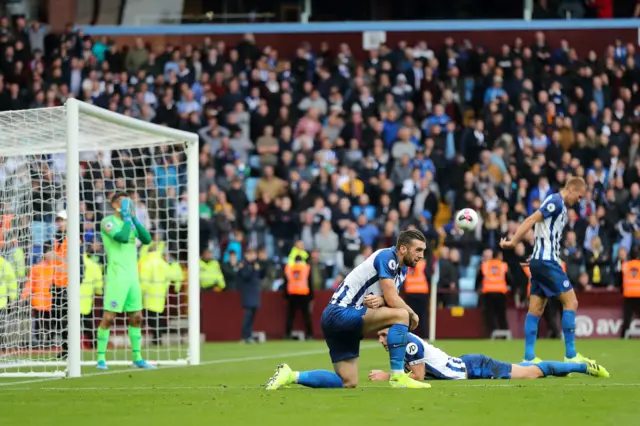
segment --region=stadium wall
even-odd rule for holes
[[[527,45],[533,43],[535,31],[544,30],[551,46],[558,46],[560,39],[566,38],[572,46],[576,47],[581,55],[592,49],[600,54],[616,38],[620,38],[626,43],[630,42],[637,43],[640,35],[640,21],[636,19],[614,20],[562,20],[524,21],[520,20],[472,21],[406,21],[313,23],[305,24],[232,24],[214,25],[200,24],[157,26],[79,26],[87,35],[111,37],[119,44],[133,44],[134,37],[143,36],[150,44],[166,44],[183,45],[188,43],[199,44],[207,35],[215,40],[221,40],[232,46],[242,39],[243,33],[257,33],[259,46],[270,45],[278,50],[281,57],[291,57],[302,42],[308,42],[316,49],[322,41],[327,41],[334,48],[341,43],[348,43],[357,58],[366,57],[363,47],[363,33],[373,31],[385,31],[387,44],[394,47],[402,39],[412,44],[425,39],[432,48],[440,45],[445,37],[452,36],[458,41],[469,39],[475,44],[483,44],[493,51],[505,43],[510,43],[517,37],[521,37]]]
[[[622,321],[622,310],[623,300],[621,294],[606,292],[580,293],[580,307],[576,321],[576,334],[582,338],[616,338],[620,336]],[[207,341],[236,341],[241,339],[241,325],[244,312],[241,308],[240,294],[234,291],[229,292],[207,292],[201,294],[202,329]],[[457,338],[485,338],[481,309],[465,309],[461,311],[446,309],[438,309],[436,321],[436,335],[438,339]],[[264,331],[269,339],[282,339],[285,333],[286,301],[280,292],[262,292],[261,307],[257,312],[254,331]],[[313,316],[314,338],[322,338],[320,323],[322,311],[332,297],[333,291],[319,291],[315,293]],[[509,326],[514,338],[523,338],[524,321],[527,313],[526,309],[510,306],[508,310]],[[297,317],[294,329],[303,330],[302,318]],[[546,325],[544,319],[541,323],[540,336],[546,335]],[[420,316],[424,320],[428,318],[426,314]]]

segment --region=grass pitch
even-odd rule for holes
[[[114,368],[107,372],[98,372],[92,368],[83,368],[84,377],[77,379],[30,380],[12,379],[0,380],[0,425],[13,426],[43,425],[122,426],[147,425],[154,426],[229,425],[386,425],[397,423],[412,425],[430,424],[452,426],[503,425],[620,426],[640,424],[640,368],[638,362],[640,344],[636,341],[599,340],[579,340],[577,346],[583,354],[594,358],[608,369],[612,377],[607,380],[581,376],[523,381],[491,380],[458,381],[454,382],[434,381],[431,389],[417,390],[390,389],[385,382],[368,382],[367,375],[370,369],[388,369],[388,356],[376,342],[362,341],[360,364],[360,385],[358,389],[315,390],[297,387],[267,393],[263,385],[279,363],[286,362],[295,370],[331,368],[325,344],[321,342],[271,342],[263,345],[207,344],[202,349],[203,365],[196,367],[161,368],[154,371],[146,371]],[[452,355],[483,353],[502,361],[519,362],[522,355],[523,341],[439,341],[437,345]],[[540,340],[536,354],[544,359],[563,359],[564,347],[561,341]]]

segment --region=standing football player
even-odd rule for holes
[[[294,372],[286,363],[277,367],[275,375],[267,382],[266,390],[275,390],[293,383],[313,388],[352,388],[358,385],[358,362],[360,342],[364,334],[375,332],[389,327],[387,339],[390,359],[390,374],[389,381],[391,388],[430,388],[429,384],[416,381],[404,372],[404,358],[408,332],[418,326],[419,316],[399,297],[398,290],[406,276],[408,267],[414,267],[423,258],[426,247],[425,237],[420,231],[408,230],[400,233],[395,247],[379,250],[374,253],[347,275],[335,292],[329,304],[323,312],[321,324],[335,372],[321,370]],[[364,298],[381,295],[386,305],[375,309],[368,309]]]
[[[528,313],[525,322],[525,346],[524,361],[541,362],[535,355],[535,345],[540,317],[543,313],[547,299],[553,297],[558,297],[563,307],[562,322],[565,346],[565,361],[577,363],[594,362],[577,352],[575,346],[575,320],[578,303],[576,295],[569,280],[560,263],[560,251],[563,232],[567,219],[567,206],[571,207],[582,199],[586,191],[585,181],[579,177],[571,177],[559,193],[549,195],[543,202],[538,210],[523,221],[511,239],[501,239],[500,246],[504,249],[513,249],[533,226],[535,239],[533,253],[530,261],[531,287]]]

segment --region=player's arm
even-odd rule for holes
[[[414,312],[399,295],[395,285],[394,279],[386,278],[380,280],[382,290],[384,299],[387,306],[393,308],[399,308],[407,310],[410,313],[414,313]]]
[[[402,300],[395,285],[395,273],[396,263],[394,259],[379,254],[374,260],[374,267],[378,273],[380,280],[380,284],[386,306],[393,308],[399,308],[404,309],[411,313],[415,314],[411,308]]]
[[[409,365],[410,373],[410,377],[416,380],[424,380],[425,376],[425,373],[426,365],[423,361],[422,363],[411,365]]]
[[[521,241],[525,234],[533,228],[535,224],[544,220],[544,217],[540,210],[538,210],[524,220],[520,225],[510,240],[503,239],[500,244],[501,248],[506,248],[513,249],[517,243]]]
[[[106,236],[120,243],[128,243],[130,235],[131,229],[131,220],[124,220],[124,226],[118,227],[109,217],[103,220],[101,227],[101,232],[103,236]]]
[[[138,238],[142,244],[146,245],[150,244],[152,240],[151,236],[149,232],[144,226],[137,218],[135,215],[132,217],[132,221],[135,227],[137,232]]]

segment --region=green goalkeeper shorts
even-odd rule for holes
[[[104,299],[104,310],[109,312],[120,313],[138,312],[143,310],[142,292],[139,281],[134,281],[126,280],[107,280],[105,288]]]

